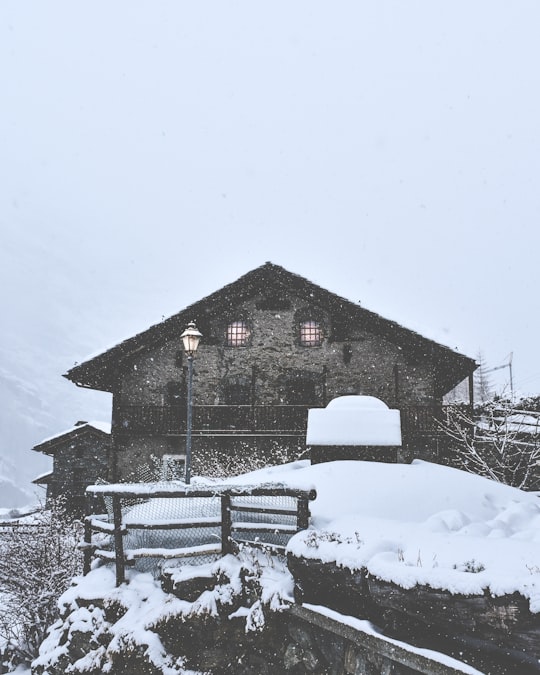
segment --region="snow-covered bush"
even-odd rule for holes
[[[48,506],[22,521],[15,527],[0,532],[0,593],[2,597],[2,611],[0,615],[0,640],[6,644],[8,656],[14,663],[31,661],[36,655],[48,628],[58,617],[57,601],[75,575],[80,573],[82,566],[82,557],[77,548],[81,535],[81,522],[70,520],[65,513],[63,502],[57,499]]]
[[[192,475],[221,479],[230,477],[273,466],[282,465],[307,456],[307,451],[299,446],[296,451],[292,451],[277,442],[272,442],[271,446],[263,451],[254,449],[249,442],[240,443],[241,450],[231,453],[218,452],[210,445],[197,449],[192,458]],[[136,482],[151,482],[167,479],[162,458],[152,454],[147,463],[137,466],[130,479]]]
[[[106,567],[95,568],[87,576],[79,578],[60,598],[61,616],[52,627],[32,665],[32,672],[38,675],[87,675],[101,673],[117,675],[175,675],[182,673],[197,675],[200,671],[191,669],[204,665],[204,672],[238,672],[220,668],[216,671],[207,665],[213,659],[229,664],[245,634],[260,632],[264,627],[266,618],[284,609],[292,600],[293,580],[284,562],[253,549],[245,550],[238,556],[229,555],[211,563],[196,566],[171,564],[166,574],[172,592],[165,592],[160,583],[150,575],[129,570],[129,583],[116,588],[114,572]]]

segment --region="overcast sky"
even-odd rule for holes
[[[142,1],[3,0],[0,7],[0,184],[2,357],[4,370],[25,370],[25,377],[55,381],[75,362],[143,329],[270,260],[364,306],[474,357],[481,348],[489,367],[502,365],[513,351],[516,389],[540,394],[540,367],[537,356],[537,294],[540,139],[540,3],[536,0],[359,1]],[[60,398],[48,403],[52,426],[71,425]],[[92,395],[62,381],[62,396],[89,403]],[[509,376],[503,369],[496,378],[502,387]]]

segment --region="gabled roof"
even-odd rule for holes
[[[35,452],[42,452],[48,455],[53,455],[59,446],[71,443],[85,435],[92,435],[102,440],[106,441],[110,439],[111,427],[110,423],[100,422],[78,422],[75,426],[56,435],[46,439],[32,448]]]
[[[41,485],[48,485],[51,480],[53,476],[53,473],[54,472],[51,471],[41,474],[32,480],[33,485],[34,484]]]
[[[123,361],[139,352],[160,344],[169,339],[177,339],[189,321],[194,320],[203,334],[203,341],[209,337],[205,330],[210,318],[227,313],[243,301],[257,295],[290,291],[312,303],[328,307],[333,314],[336,322],[345,327],[348,322],[361,320],[367,330],[403,347],[423,358],[431,358],[438,370],[441,395],[447,392],[473,372],[477,366],[474,360],[424,337],[325,289],[296,274],[290,272],[280,266],[268,262],[165,320],[70,369],[64,376],[79,386],[112,392]]]

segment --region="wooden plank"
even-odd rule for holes
[[[297,504],[297,527],[298,531],[307,529],[309,526],[309,520],[310,516],[309,505],[308,499],[304,497],[299,497]]]
[[[231,526],[231,531],[237,532],[244,531],[266,533],[293,534],[297,532],[297,529],[296,525],[280,525],[269,523],[233,522]]]
[[[217,554],[221,554],[221,545],[209,544],[174,549],[158,548],[152,548],[132,549],[126,550],[126,559],[129,560],[144,558],[161,558],[166,559],[181,558],[204,555]]]
[[[101,549],[95,549],[94,554],[94,556],[111,562],[115,562],[116,560],[116,555],[114,551],[109,551]]]
[[[204,519],[194,520],[181,519],[179,520],[164,521],[141,523],[135,523],[129,522],[125,524],[126,528],[130,530],[134,529],[151,530],[166,530],[177,529],[181,530],[194,528],[217,527],[221,527],[221,518],[217,517],[209,517]]]
[[[95,514],[89,513],[89,514],[85,516],[84,520],[92,520],[103,521],[108,522],[108,518],[109,518],[108,514]]]
[[[275,507],[249,506],[237,506],[233,503],[231,506],[231,510],[235,512],[248,512],[266,514],[273,514],[297,517],[297,510],[295,509]]]
[[[113,534],[115,527],[113,523],[110,523],[101,521],[97,521],[91,520],[92,521],[87,521],[93,531],[103,532],[104,533]],[[126,528],[124,526],[123,531],[122,529],[124,535],[127,531]],[[86,527],[87,522],[84,526]]]
[[[159,484],[113,484],[111,485],[93,485],[86,488],[88,494],[116,497],[125,499],[174,498],[195,498],[202,497],[211,498],[223,495],[236,496],[266,496],[306,498],[313,501],[316,497],[316,492],[314,488],[308,490],[277,485],[259,486],[236,486],[232,485],[214,486],[208,489],[195,489],[173,485],[165,487]]]
[[[125,566],[123,544],[122,514],[121,509],[120,499],[116,494],[113,498],[114,535],[116,572],[116,585],[119,586],[125,581]]]
[[[86,518],[84,525],[84,538],[83,545],[85,546],[84,550],[83,561],[83,575],[87,575],[90,571],[91,567],[92,551],[92,546],[91,542],[92,538],[92,531],[91,522]]]
[[[225,555],[232,552],[230,544],[231,540],[231,499],[229,495],[223,495],[221,498],[221,538],[222,554]]]

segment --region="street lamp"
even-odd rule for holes
[[[188,378],[187,401],[187,418],[186,441],[185,483],[190,485],[191,469],[192,414],[192,391],[193,369],[193,358],[199,344],[202,335],[198,330],[193,320],[188,325],[180,337],[182,339],[188,362]]]

